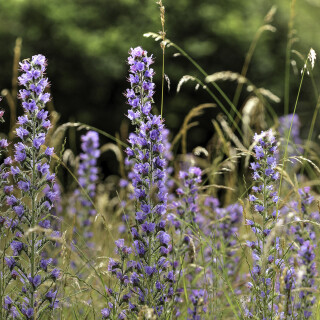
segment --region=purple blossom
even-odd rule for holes
[[[170,235],[163,231],[160,231],[157,237],[158,237],[159,240],[161,244],[167,246],[171,240],[171,239]]]
[[[24,181],[20,180],[17,185],[18,185],[18,188],[23,191],[25,192],[29,191],[31,183],[29,182],[31,181]]]
[[[61,271],[59,269],[55,268],[51,271],[51,275],[54,280],[56,280],[60,277],[61,273]]]
[[[10,245],[13,252],[13,253],[14,256],[18,256],[22,250],[23,248],[23,243],[19,241],[13,240]]]
[[[12,271],[16,264],[16,262],[14,258],[12,257],[5,257],[5,260],[7,265],[11,271]]]
[[[20,219],[23,215],[24,213],[24,211],[25,211],[23,206],[21,205],[16,205],[18,206],[13,206],[13,210],[17,215]]]
[[[37,288],[41,283],[41,277],[40,275],[36,275],[33,279],[31,276],[28,277],[29,281],[34,287],[35,288]]]
[[[177,213],[177,218],[172,217],[172,223],[174,223],[178,229],[181,227],[180,224],[176,224],[179,215],[180,220],[182,216],[187,224],[191,224],[194,225],[195,223],[196,216],[198,212],[198,207],[197,203],[198,199],[198,189],[201,182],[201,169],[196,167],[190,167],[188,171],[180,171],[179,174],[181,181],[182,186],[176,189],[176,192],[179,196],[179,201],[174,202],[173,206]]]
[[[155,229],[155,225],[156,227],[155,223],[149,222],[151,223],[146,222],[142,224],[141,227],[142,231],[148,233],[152,233]]]
[[[105,308],[101,310],[101,312],[103,319],[108,319],[110,314],[110,310],[107,308]]]
[[[23,140],[25,137],[29,135],[29,131],[22,127],[19,127],[16,129],[16,133],[19,138]]]
[[[290,157],[300,155],[304,152],[303,151],[302,141],[300,137],[300,126],[301,128],[300,120],[299,116],[297,114],[293,115],[294,114],[289,114],[279,118],[279,129],[280,139],[286,142],[288,138],[288,135],[291,127],[290,137],[289,138],[289,143],[287,147],[287,156]],[[283,155],[284,151],[283,148],[281,148],[281,152]],[[286,145],[286,143],[282,145]],[[297,162],[292,162],[295,163]]]
[[[119,262],[118,262],[111,258],[109,258],[108,271],[111,272],[115,271],[115,268],[116,270],[119,266],[120,265]]]
[[[47,259],[42,259],[40,262],[40,267],[45,271],[47,271],[48,264],[49,265],[52,263],[53,259],[51,258]]]
[[[186,318],[189,320],[201,320],[202,318],[201,316],[206,313],[207,309],[208,297],[207,291],[202,289],[198,290],[192,290],[190,297],[191,303],[192,301],[193,308],[188,308],[188,315],[192,317]]]
[[[316,289],[315,280],[317,275],[317,271],[315,259],[316,246],[310,238],[313,238],[313,228],[311,224],[307,224],[303,229],[298,226],[297,227],[294,234],[295,235],[296,241],[299,245],[297,252],[298,259],[297,260],[299,266],[305,268],[305,272],[302,278],[302,288]],[[312,291],[300,290],[300,304],[295,306],[300,314],[303,309],[304,313],[304,317],[309,318],[312,314],[312,306],[314,305],[315,301]],[[306,192],[301,192],[302,204],[302,211],[304,215],[307,215],[307,208],[311,201],[309,200],[310,198],[309,190],[305,190]],[[307,312],[308,317],[305,316]]]
[[[37,149],[39,149],[41,145],[43,145],[45,141],[45,133],[41,133],[37,134],[33,140],[33,146]]]

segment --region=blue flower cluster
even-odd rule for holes
[[[94,245],[89,241],[93,236],[93,230],[91,229],[92,219],[97,214],[90,199],[93,201],[96,193],[96,186],[98,179],[98,175],[97,160],[100,156],[99,143],[99,137],[97,132],[93,131],[88,131],[86,134],[81,136],[81,146],[80,161],[78,169],[78,182],[82,189],[78,188],[74,191],[74,196],[77,202],[74,208],[74,212],[84,233],[84,238],[88,241],[87,244],[90,248]]]
[[[2,318],[4,314],[4,311],[7,312],[8,310],[4,310],[4,300],[3,298],[5,295],[6,288],[9,284],[11,279],[11,273],[4,269],[3,263],[8,247],[8,239],[10,239],[10,224],[12,220],[8,218],[6,214],[3,214],[5,203],[6,193],[12,189],[7,187],[9,180],[9,172],[7,167],[5,163],[0,164],[0,207],[1,211],[0,216],[0,241],[2,245],[1,247],[2,251],[0,257],[1,261],[0,266],[0,275],[1,273],[0,282],[0,318]],[[9,145],[7,139],[0,139],[0,156],[2,156],[3,150],[4,152]],[[0,123],[4,122],[3,115],[4,115],[4,111],[0,109]],[[3,99],[0,97],[0,101]]]
[[[283,307],[284,305],[284,310],[280,312],[280,319],[298,319],[297,314],[294,310],[294,299],[293,292],[296,288],[297,276],[295,270],[295,268],[291,266],[282,269],[283,288],[282,300],[284,300]],[[280,291],[280,283],[277,282],[278,291]]]
[[[249,199],[255,212],[253,220],[247,219],[246,223],[251,229],[256,237],[256,241],[247,241],[247,246],[252,249],[253,262],[253,266],[250,271],[252,281],[247,284],[251,291],[251,295],[252,309],[247,310],[247,316],[252,318],[254,315],[260,319],[270,319],[274,313],[275,304],[271,294],[276,276],[276,267],[281,268],[283,263],[281,255],[280,239],[271,234],[274,228],[278,218],[278,214],[276,208],[279,198],[275,189],[274,182],[279,179],[279,172],[276,170],[277,164],[276,156],[277,150],[276,140],[271,130],[259,134],[255,134],[254,139],[255,144],[254,149],[256,161],[251,163],[251,168],[253,171],[253,179],[257,184],[251,188],[253,192],[249,195]]]
[[[46,58],[40,54],[32,57],[31,61],[26,60],[19,64],[24,73],[18,78],[19,83],[25,87],[19,93],[24,111],[24,115],[18,117],[18,126],[16,130],[16,134],[20,141],[14,144],[14,159],[8,158],[3,162],[9,168],[14,184],[5,186],[6,202],[14,217],[10,218],[7,212],[7,225],[13,235],[10,245],[12,254],[5,257],[5,261],[10,275],[7,285],[11,284],[15,287],[19,287],[16,280],[19,279],[22,285],[21,293],[16,290],[12,291],[4,298],[3,305],[7,313],[7,318],[23,317],[23,319],[38,319],[42,317],[49,317],[52,312],[58,305],[57,292],[55,284],[60,275],[60,271],[52,266],[52,258],[44,259],[41,254],[47,246],[60,236],[58,232],[51,231],[51,221],[50,217],[52,208],[57,195],[53,190],[55,175],[50,172],[50,161],[54,149],[45,146],[46,135],[51,124],[44,104],[50,100],[50,94],[44,91],[49,84],[48,79],[44,76],[46,68]]]
[[[239,257],[236,255],[238,247],[238,239],[237,239],[239,228],[240,222],[242,221],[243,211],[242,207],[239,203],[235,203],[230,205],[225,208],[217,207],[214,209],[216,221],[216,223],[211,227],[213,236],[215,240],[215,250],[213,255],[220,253],[220,257],[218,260],[222,270],[226,271],[229,277],[236,277],[238,269]]]
[[[128,179],[121,178],[119,183],[121,203],[120,202],[121,211],[123,212],[122,217],[122,222],[119,226],[118,229],[120,233],[124,233],[126,231],[129,224],[135,218],[129,213],[134,211],[134,202],[135,196],[133,193],[132,180],[135,179],[134,162],[132,160],[132,156],[126,156],[124,164],[126,169],[128,173]],[[164,183],[163,192],[168,193],[168,197],[167,202],[174,198],[173,194],[170,195],[169,191],[174,187],[174,180],[169,176],[173,173],[173,168],[168,166],[168,163],[174,158],[170,149],[171,145],[169,141],[169,130],[163,127],[162,134],[163,153],[163,157],[166,161],[164,168],[165,173],[164,178]]]
[[[300,126],[301,128],[300,120],[299,116],[297,114],[293,115],[294,114],[289,114],[279,118],[279,134],[282,139],[286,142],[289,132],[291,126],[291,128],[290,137],[288,147],[287,154],[290,158],[290,156],[295,156],[299,155],[303,153],[302,141],[300,135]],[[283,143],[284,146],[286,146],[286,143]]]
[[[168,215],[168,219],[175,229],[178,235],[171,254],[173,262],[173,269],[180,279],[185,272],[186,278],[190,280],[190,288],[192,284],[192,275],[188,273],[188,265],[195,262],[196,257],[195,246],[196,239],[199,231],[199,227],[196,222],[196,217],[199,212],[198,201],[199,184],[201,183],[201,178],[202,172],[200,168],[196,167],[191,167],[186,171],[180,171],[179,174],[180,185],[176,190],[177,195],[178,197],[172,202],[171,207],[175,212]],[[183,301],[180,297],[180,293],[183,292],[183,289],[177,289],[175,295],[176,304]],[[196,306],[192,312],[195,317],[199,316],[197,312],[198,308]],[[175,311],[176,316],[180,315],[180,310],[176,306]]]
[[[200,320],[202,319],[201,315],[206,313],[207,311],[208,295],[206,290],[202,289],[198,290],[192,290],[192,292],[190,295],[190,300],[192,303],[192,308],[188,308],[188,316],[189,314],[188,320]]]
[[[9,174],[6,169],[6,167],[5,163],[2,163],[0,166],[0,190],[3,190],[4,186],[5,187]],[[9,144],[8,143],[7,139],[0,139],[0,156],[2,156],[2,152],[5,151]],[[5,197],[5,193],[1,192],[0,195],[0,209],[3,205]],[[1,229],[4,223],[5,219],[4,217],[0,216],[0,240],[1,238]],[[4,122],[3,115],[4,115],[4,111],[0,109],[0,121],[1,123]],[[1,98],[0,96],[0,100],[1,102]]]
[[[197,286],[215,285],[217,288],[216,296],[223,296],[223,292],[221,289],[225,284],[226,278],[230,283],[234,284],[233,289],[235,294],[240,294],[241,290],[238,284],[244,282],[239,279],[239,247],[239,229],[243,215],[243,208],[238,202],[225,207],[221,206],[219,200],[212,196],[205,196],[201,208],[203,209],[197,214],[196,221],[201,231],[208,240],[208,245],[204,247],[203,252],[204,259],[208,267],[206,270],[206,275],[202,281],[198,281]],[[216,308],[224,309],[227,305],[223,303]],[[214,299],[214,297],[210,292],[209,299]]]
[[[295,245],[292,250],[297,254],[290,261],[292,266],[297,269],[296,274],[300,271],[302,272],[301,289],[299,292],[299,297],[298,302],[295,303],[294,307],[294,311],[297,315],[297,319],[309,319],[312,314],[312,308],[316,300],[313,292],[316,288],[315,280],[317,275],[317,271],[315,257],[316,246],[314,242],[316,239],[316,235],[312,224],[308,222],[299,222],[302,220],[307,221],[311,218],[308,212],[308,208],[311,204],[314,198],[310,193],[310,187],[306,187],[302,189],[299,189],[300,200],[300,210],[296,211],[301,213],[301,215],[294,218],[296,222],[291,226],[290,231],[294,238]],[[295,203],[296,206],[298,210],[299,203]]]
[[[299,162],[292,157],[302,156],[304,150],[302,140],[300,136],[300,129],[301,125],[299,116],[296,114],[289,114],[283,116],[279,118],[279,141],[281,142],[280,147],[279,153],[280,157],[283,157],[286,151],[286,157],[292,165],[287,166],[286,170],[289,174],[296,170],[299,166]],[[289,131],[290,132],[289,141],[288,139]],[[298,174],[298,180],[300,177]]]
[[[160,116],[151,114],[154,90],[152,79],[154,72],[149,66],[154,62],[140,46],[130,50],[128,61],[130,68],[129,81],[132,87],[125,94],[131,107],[128,112],[128,117],[137,130],[129,136],[130,147],[125,150],[132,165],[132,174],[131,179],[134,190],[134,196],[136,203],[135,223],[131,230],[131,234],[133,241],[132,247],[124,246],[124,239],[116,240],[116,251],[120,258],[120,262],[110,258],[108,270],[118,278],[118,290],[106,289],[112,298],[107,308],[102,309],[102,314],[104,318],[116,316],[123,320],[128,312],[139,312],[142,306],[146,306],[154,310],[159,319],[165,318],[167,309],[174,292],[173,287],[175,276],[166,257],[171,250],[171,237],[165,230],[166,224],[163,218],[167,208],[167,196],[165,183],[166,179],[166,161],[163,156],[165,147],[163,141],[164,124]],[[129,255],[135,255],[135,260],[129,260]],[[133,301],[138,301],[137,305]]]
[[[173,201],[172,206],[176,213],[175,215],[170,215],[169,219],[176,229],[177,230],[183,229],[181,232],[183,236],[188,227],[197,228],[196,219],[197,214],[199,210],[198,205],[198,193],[199,185],[201,182],[201,176],[202,172],[200,168],[196,167],[190,167],[188,171],[179,171],[179,178],[181,183],[180,187],[175,190],[178,196],[178,201]]]
[[[199,213],[198,200],[198,195],[199,185],[201,182],[201,178],[202,172],[200,168],[196,167],[191,167],[186,171],[179,171],[180,188],[179,186],[176,191],[178,197],[172,202],[171,207],[175,212],[168,214],[167,218],[174,227],[179,236],[175,241],[175,245],[173,248],[172,255],[174,262],[174,269],[179,268],[180,264],[179,258],[180,259],[188,254],[189,259],[189,263],[194,262],[196,257],[194,244],[199,231],[199,227],[196,221],[197,214]]]

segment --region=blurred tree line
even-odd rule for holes
[[[159,8],[155,1],[150,0],[0,0],[0,89],[11,88],[13,50],[17,36],[22,38],[22,58],[26,58],[38,53],[44,54],[49,60],[48,76],[52,84],[51,88],[55,108],[62,116],[60,122],[73,121],[84,122],[104,130],[113,135],[118,131],[127,108],[122,94],[127,86],[126,80],[128,67],[126,61],[129,48],[141,45],[155,56],[155,81],[157,86],[156,103],[160,106],[161,71],[162,55],[159,43],[150,38],[144,38],[143,34],[150,31],[157,32],[161,29]],[[264,32],[259,40],[246,76],[258,87],[265,87],[281,98],[281,103],[272,105],[278,114],[283,114],[284,74],[288,27],[291,0],[223,0],[218,1],[206,0],[193,1],[189,0],[164,1],[166,12],[166,22],[165,26],[167,37],[188,52],[209,74],[220,71],[229,70],[240,73],[250,44],[257,30],[263,23],[264,17],[273,5],[278,6],[272,24],[276,28],[276,32]],[[171,47],[166,49],[165,62],[165,72],[170,79],[171,89],[165,93],[164,115],[168,126],[173,132],[177,132],[187,112],[198,104],[213,101],[204,90],[195,91],[195,83],[187,83],[177,95],[176,88],[180,78],[186,74],[199,75],[196,69],[183,57],[174,57],[175,50]],[[311,46],[320,53],[319,35],[316,33],[319,29],[320,0],[301,0],[296,2],[295,9],[294,28],[297,40],[292,47],[306,56]],[[216,107],[200,119],[200,126],[193,128],[189,138],[191,146],[202,144],[209,138],[213,130],[210,119],[221,111]],[[298,112],[307,126],[316,103],[310,80],[306,78]],[[295,73],[291,68],[290,109],[292,109],[300,78],[300,71]],[[220,85],[232,100],[235,91],[236,83],[227,82]],[[292,59],[296,60],[296,69],[300,70],[303,64],[296,55],[292,54]],[[248,94],[243,90],[239,105],[243,102]]]

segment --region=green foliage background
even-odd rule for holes
[[[0,0],[0,89],[11,87],[13,48],[17,37],[23,37],[22,58],[27,58],[34,54],[41,53],[48,57],[49,62],[48,75],[51,81],[55,108],[62,116],[61,121],[75,120],[91,124],[113,134],[118,130],[126,110],[125,100],[122,94],[126,87],[127,66],[125,62],[129,48],[140,45],[153,52],[156,59],[155,68],[157,75],[155,79],[158,89],[156,100],[160,105],[161,67],[161,50],[158,43],[143,37],[144,33],[150,31],[158,32],[161,28],[158,5],[152,0]],[[225,70],[240,72],[248,49],[257,29],[263,24],[264,17],[272,6],[276,5],[278,9],[272,23],[277,29],[276,33],[265,32],[260,39],[248,72],[248,77],[257,87],[265,87],[283,99],[286,42],[291,1],[285,0],[222,0],[218,1],[206,0],[168,0],[163,2],[166,8],[166,27],[167,37],[186,50],[209,74]],[[209,96],[203,90],[195,91],[194,84],[188,84],[176,95],[176,87],[179,80],[185,74],[198,75],[193,66],[184,57],[173,57],[174,49],[167,48],[165,60],[165,72],[171,80],[171,91],[166,93],[164,112],[168,127],[176,132],[188,110],[198,104],[211,101]],[[320,53],[319,33],[320,21],[320,0],[297,0],[295,10],[294,27],[298,41],[292,47],[306,56],[311,46]],[[304,125],[308,126],[316,101],[310,80],[306,79],[298,109]],[[211,117],[204,117],[201,121],[201,126],[193,129],[190,141],[191,145],[203,144],[212,132]],[[295,73],[291,70],[290,108],[292,109],[300,77],[300,72]],[[235,83],[221,83],[222,87],[232,99],[235,88]],[[278,114],[283,113],[283,102],[273,106]],[[292,54],[300,71],[303,64],[296,55]],[[244,92],[241,99],[242,104],[248,93]],[[215,109],[210,116],[215,116],[220,110]],[[318,65],[314,75],[318,74]]]

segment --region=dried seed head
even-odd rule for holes
[[[314,49],[312,48],[311,48],[308,55],[308,58],[311,64],[312,70],[314,67],[314,66],[316,58],[316,53]]]

